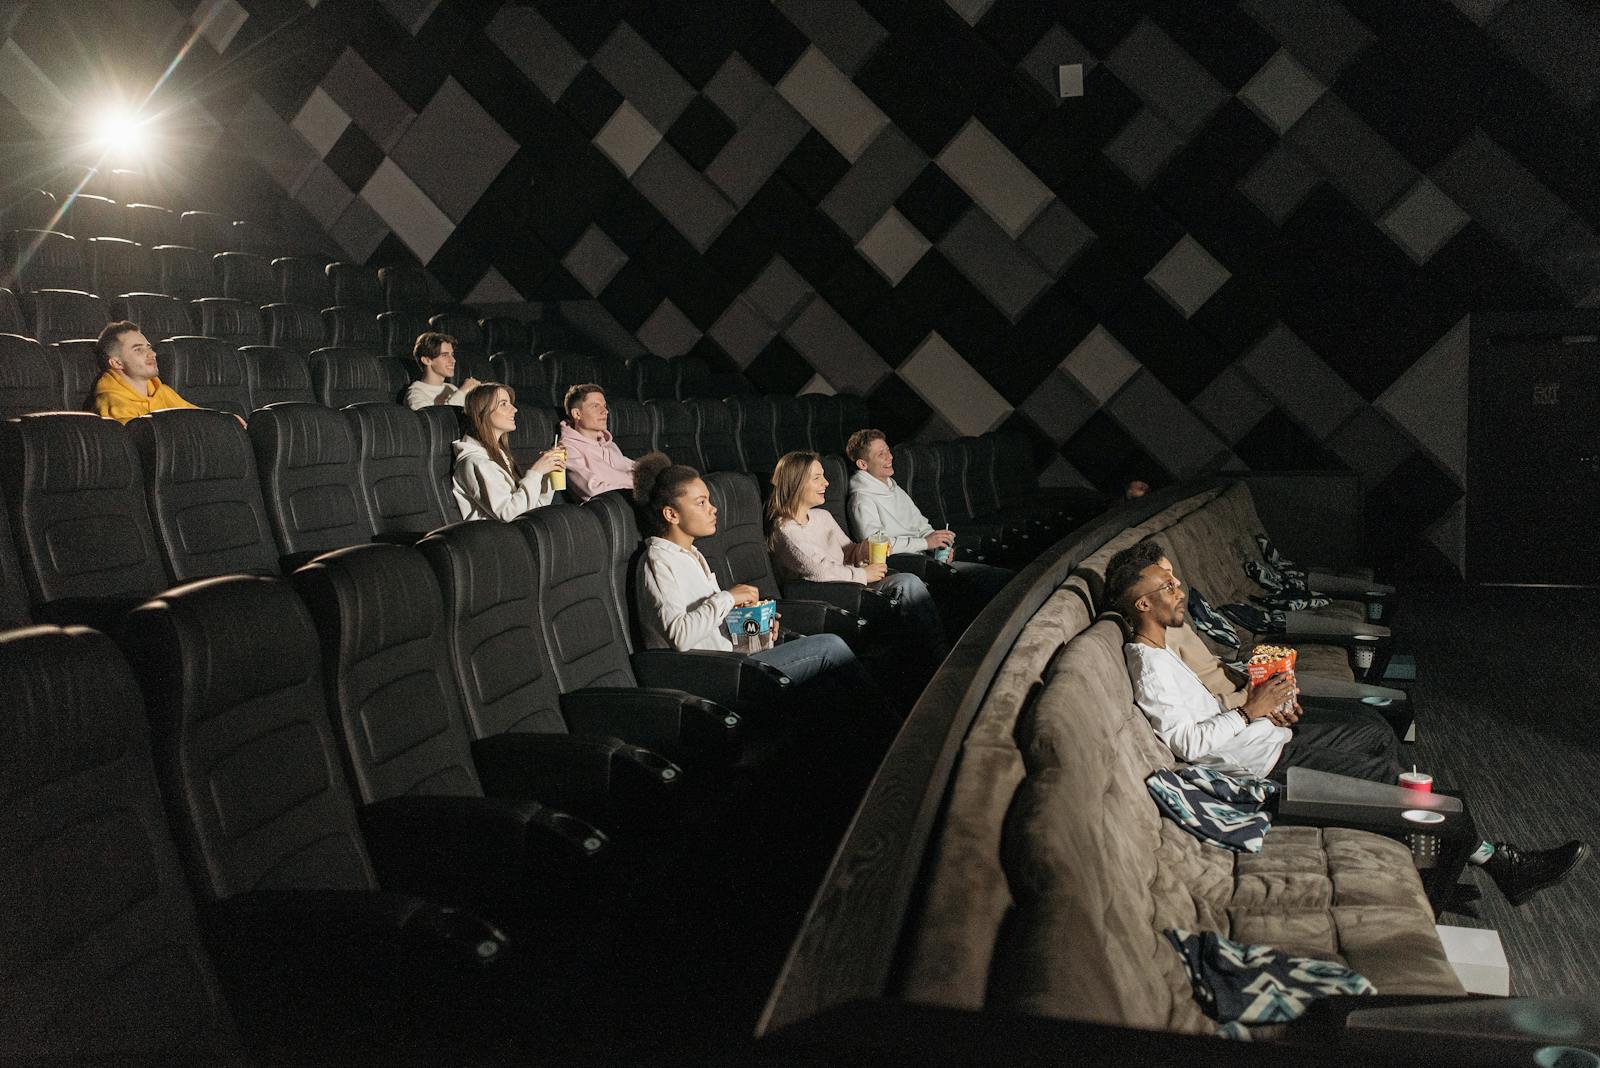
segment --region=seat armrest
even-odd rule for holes
[[[304,947],[321,957],[346,950],[364,956],[378,947],[393,947],[414,964],[482,967],[496,963],[506,954],[507,937],[491,923],[471,913],[407,894],[323,888],[260,889],[203,905],[198,912],[210,943],[241,948],[263,945]]]
[[[410,546],[414,545],[426,536],[428,532],[391,531],[375,533],[371,537],[371,542],[377,544],[388,544],[404,546]]]
[[[541,801],[596,823],[633,827],[672,825],[682,770],[671,761],[647,749],[609,737],[517,732],[476,739],[472,744],[473,759],[486,794],[493,797]]]
[[[836,634],[854,646],[868,633],[868,623],[862,616],[819,601],[785,599],[777,601],[777,610],[782,619],[782,630],[787,633],[800,634]]]
[[[590,687],[561,695],[561,713],[573,735],[614,736],[696,766],[729,766],[738,760],[744,746],[743,724],[738,714],[717,703],[678,689],[648,688]]]
[[[734,711],[744,717],[767,721],[787,708],[792,684],[790,678],[777,669],[738,653],[713,651],[639,650],[632,655],[631,662],[636,676],[644,686],[683,690]]]
[[[866,619],[869,624],[890,618],[893,614],[892,599],[887,593],[857,582],[794,580],[782,584],[783,599],[820,601],[853,613]]]
[[[602,864],[611,846],[605,833],[582,819],[533,801],[508,801],[482,797],[405,795],[361,806],[357,813],[382,884],[402,890],[446,886],[470,894],[479,887],[507,887],[524,881],[528,875],[553,876],[565,882],[578,881]]]
[[[932,588],[938,583],[954,581],[957,573],[951,565],[935,559],[931,556],[923,553],[900,553],[891,555],[888,559],[888,564],[891,570],[915,575],[920,578]]]

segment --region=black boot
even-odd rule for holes
[[[1494,842],[1494,854],[1482,866],[1508,901],[1514,906],[1522,905],[1541,890],[1562,881],[1588,856],[1589,848],[1586,843],[1573,840],[1553,849],[1524,851],[1508,843]]]

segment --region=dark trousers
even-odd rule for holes
[[[1396,783],[1401,770],[1397,740],[1392,729],[1377,713],[1364,710],[1324,714],[1322,710],[1309,711],[1293,729],[1293,734],[1268,777],[1284,783],[1288,767],[1299,766],[1390,784]]]

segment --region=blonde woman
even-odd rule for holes
[[[852,542],[823,505],[828,484],[819,456],[811,451],[792,452],[780,458],[772,476],[773,493],[767,501],[768,543],[780,578],[793,580],[861,582],[888,594],[893,602],[905,650],[913,658],[927,657],[935,667],[950,649],[938,611],[926,585],[915,574],[889,573],[886,563],[871,563],[868,541]]]
[[[565,469],[565,455],[560,449],[545,450],[526,472],[520,470],[506,446],[506,436],[516,428],[515,393],[510,387],[489,381],[474,388],[465,399],[465,416],[469,428],[454,445],[455,457],[452,485],[454,498],[465,519],[496,519],[508,521],[532,509],[548,505],[555,495],[547,477],[551,472]]]

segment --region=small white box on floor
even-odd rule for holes
[[[1493,929],[1481,929],[1442,925],[1435,926],[1448,959],[1468,993],[1502,996],[1510,996],[1509,967],[1498,932]]]

